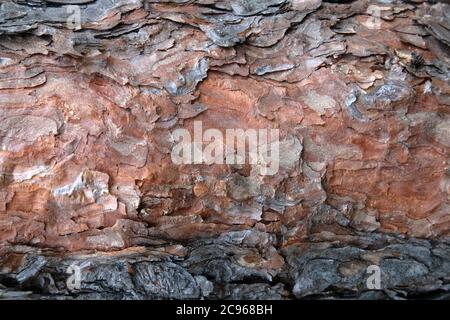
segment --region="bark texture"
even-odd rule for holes
[[[1,1],[0,9],[0,297],[18,298],[141,299],[196,298],[271,299],[348,297],[353,298],[449,298],[450,283],[450,5],[445,2],[408,1],[234,0],[28,0]],[[251,128],[275,128],[280,130],[280,171],[274,176],[264,176],[252,165],[174,165],[170,155],[175,142],[171,133],[178,128],[193,130],[194,121],[202,121],[204,129]],[[73,264],[83,265],[81,289],[68,289],[66,269]],[[373,291],[366,289],[367,266],[380,266],[382,290]],[[80,25],[72,17],[79,11]]]

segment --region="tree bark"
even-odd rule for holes
[[[0,2],[0,298],[37,299],[128,299],[259,299],[352,298],[367,299],[448,298],[450,285],[450,72],[450,5],[446,2],[409,1],[233,0],[21,0]],[[213,163],[174,163],[177,129],[195,138],[200,123],[203,131],[214,128],[225,140],[227,129],[279,132],[279,155],[275,174],[263,174],[260,154],[257,163]],[[370,285],[372,270],[380,270],[379,288]],[[74,272],[80,272],[80,281],[73,286]],[[203,148],[213,141],[203,137]]]

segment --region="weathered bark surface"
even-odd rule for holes
[[[274,236],[258,231],[248,230],[226,233],[214,239],[192,241],[187,245],[169,245],[157,247],[136,247],[108,253],[66,253],[50,252],[28,247],[11,247],[2,249],[0,284],[0,298],[17,299],[241,299],[345,298],[368,299],[402,299],[407,298],[450,299],[450,243],[411,239],[407,240],[378,234],[362,235],[344,238],[348,243],[341,243],[342,238],[299,245],[278,248]],[[378,265],[381,270],[381,290],[369,290],[366,284],[369,265]],[[80,288],[71,288],[73,272],[67,273],[71,266],[79,266],[82,270]]]
[[[315,0],[68,0],[0,1],[0,285],[0,296],[23,298],[272,298],[337,297],[368,298],[447,297],[450,286],[450,49],[450,5],[445,2],[405,1],[348,1],[340,4]],[[203,128],[280,128],[281,169],[275,176],[263,176],[251,165],[174,165],[169,154],[174,144],[172,133],[176,128],[193,128],[194,121],[203,121]],[[66,288],[67,269],[73,262],[90,264],[83,274],[82,288],[74,291]],[[376,264],[382,269],[382,291],[370,291],[366,289],[367,266]],[[80,6],[81,28],[73,31],[68,20],[72,13],[67,4]]]

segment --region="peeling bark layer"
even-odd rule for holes
[[[347,297],[358,298],[448,297],[450,270],[449,240],[450,230],[450,5],[445,2],[407,1],[353,1],[338,3],[315,0],[185,0],[27,0],[0,2],[0,284],[0,296],[18,298],[202,298],[266,299]],[[263,176],[252,165],[174,165],[170,153],[175,143],[172,132],[182,127],[193,131],[194,121],[202,121],[204,129],[280,129],[280,170],[276,175]],[[73,263],[89,263],[79,290],[68,290],[66,269]],[[382,291],[366,290],[367,266],[378,265],[382,272]]]

